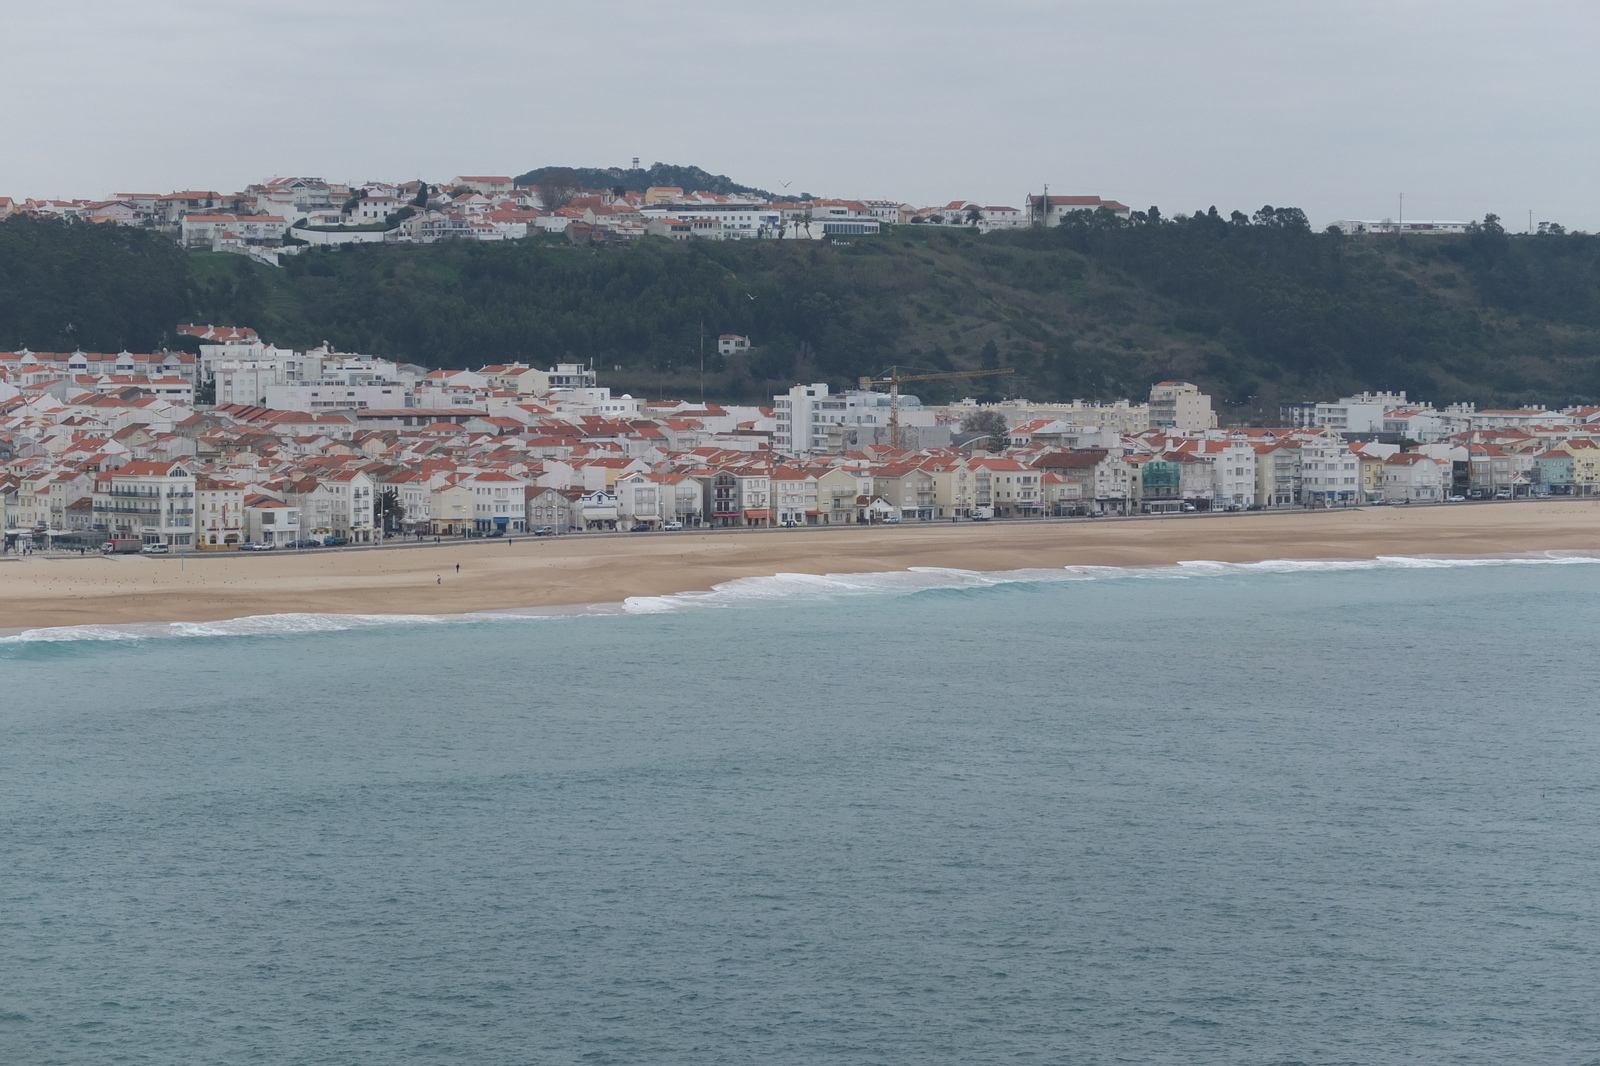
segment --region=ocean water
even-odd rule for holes
[[[1600,726],[1596,710],[1600,564],[1577,556],[1459,565],[1427,560],[1087,571],[767,579],[575,617],[438,620],[276,618],[215,625],[37,633],[0,641],[0,1064],[436,1063],[441,1064],[1600,1063]]]

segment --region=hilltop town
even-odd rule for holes
[[[14,213],[157,230],[176,236],[186,248],[243,254],[274,266],[305,248],[370,243],[428,244],[443,240],[507,241],[539,234],[561,235],[578,243],[658,236],[674,240],[835,239],[877,234],[884,225],[924,224],[966,227],[982,232],[1057,224],[1072,213],[1104,211],[1126,219],[1128,206],[1096,196],[1028,196],[1024,207],[986,205],[962,199],[925,207],[884,199],[775,199],[768,196],[653,186],[637,192],[621,188],[585,189],[565,179],[520,185],[511,176],[458,175],[443,183],[405,182],[337,183],[314,177],[276,178],[227,195],[213,190],[181,190],[165,194],[120,192],[105,200],[16,199],[0,196],[0,221]]]
[[[1453,499],[1595,494],[1600,488],[1600,408],[1479,410],[1465,403],[1439,408],[1385,392],[1284,408],[1281,427],[1220,427],[1210,398],[1190,383],[1159,382],[1141,402],[962,402],[940,407],[881,391],[880,381],[840,393],[822,382],[797,385],[765,405],[743,407],[687,400],[645,401],[612,393],[588,365],[499,363],[468,370],[432,369],[354,353],[279,348],[244,326],[179,326],[199,352],[0,352],[0,493],[4,500],[6,549],[233,550],[376,543],[397,539],[729,528],[816,527],[1447,502]],[[718,344],[733,351],[750,339],[725,335]]]

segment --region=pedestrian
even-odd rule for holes
[[[442,575],[436,575],[436,584],[442,585]]]
[[[459,575],[460,569],[460,564],[458,563],[456,564],[455,565],[455,570]]]

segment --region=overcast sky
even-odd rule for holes
[[[1015,205],[1030,191],[1096,194],[1171,214],[1207,207],[1303,206],[1315,221],[1394,216],[1403,192],[1406,218],[1477,218],[1494,211],[1519,231],[1533,218],[1598,231],[1600,5],[1591,0],[1053,0],[813,0],[796,3],[611,0],[477,4],[407,0],[92,0],[28,5],[0,1],[0,59],[9,88],[0,130],[0,195],[87,198],[194,187],[230,191],[280,174],[358,180],[521,172],[542,165],[694,164],[763,188],[934,203],[960,198]]]

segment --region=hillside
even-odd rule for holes
[[[697,166],[674,165],[657,162],[646,168],[566,168],[549,166],[534,169],[517,176],[514,180],[518,185],[535,185],[541,182],[547,173],[558,170],[571,171],[584,188],[600,190],[618,188],[633,192],[643,192],[654,186],[675,187],[692,191],[706,191],[722,195],[749,194],[771,199],[772,194],[765,190],[736,183],[727,175],[714,175]]]
[[[436,365],[466,367],[499,360],[593,360],[606,383],[644,396],[699,396],[701,337],[712,354],[718,333],[748,333],[760,347],[749,359],[705,359],[709,398],[756,399],[803,379],[843,383],[893,364],[937,369],[1014,365],[1017,375],[920,390],[928,399],[1018,394],[1037,399],[1139,397],[1155,379],[1186,377],[1215,392],[1232,419],[1270,418],[1278,402],[1369,388],[1403,389],[1438,402],[1600,402],[1600,238],[1582,235],[1509,236],[1492,223],[1462,238],[1352,238],[1310,232],[1297,210],[1262,211],[1251,218],[1205,213],[1186,218],[1089,219],[1057,230],[987,234],[912,225],[843,246],[805,241],[676,244],[656,239],[622,247],[578,247],[546,237],[508,243],[372,246],[308,252],[277,271],[236,256],[181,252],[158,234],[19,218],[0,224],[0,347],[149,348],[171,340],[171,324],[186,319],[253,326],[282,345],[320,343]]]

